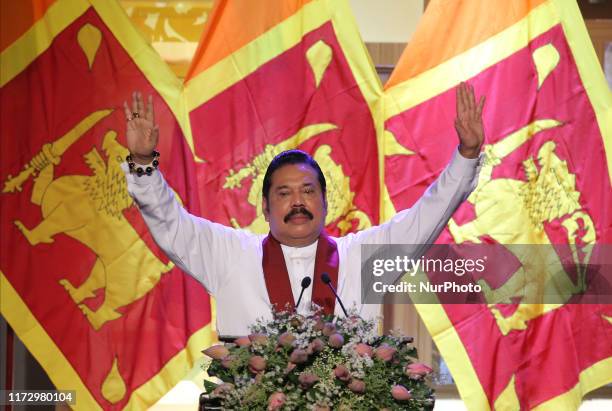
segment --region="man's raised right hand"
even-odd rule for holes
[[[132,108],[130,109],[128,103],[124,101],[124,110],[127,122],[127,145],[134,162],[142,165],[149,164],[153,159],[153,152],[157,145],[159,137],[159,129],[155,122],[154,115],[153,100],[151,94],[148,98],[146,109],[145,108],[143,98],[141,92],[132,92]]]

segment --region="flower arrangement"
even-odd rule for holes
[[[355,315],[343,318],[313,314],[306,317],[291,312],[277,312],[271,321],[260,320],[251,328],[251,335],[238,338],[231,344],[213,346],[203,351],[211,359],[205,365],[209,375],[222,380],[220,384],[204,381],[209,402],[225,409],[295,410],[309,409],[316,410],[431,410],[434,404],[433,390],[428,384],[428,377],[432,369],[416,360],[417,353],[410,338],[396,333],[384,336],[377,335],[375,321],[366,321]]]

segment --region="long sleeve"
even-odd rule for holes
[[[202,283],[211,294],[215,295],[221,284],[233,272],[228,265],[233,255],[246,245],[248,234],[189,214],[177,200],[175,194],[163,178],[161,172],[157,171],[150,176],[135,176],[126,171],[128,190],[138,207],[155,241],[171,260],[179,267]]]
[[[482,158],[468,159],[461,156],[456,150],[451,161],[435,182],[430,185],[423,195],[411,208],[401,211],[389,221],[381,225],[356,234],[354,240],[360,244],[413,244],[418,246],[415,250],[415,254],[422,254],[428,245],[434,242],[439,235],[458,206],[467,198],[478,182],[478,176]]]
[[[365,318],[376,318],[380,313],[378,304],[382,303],[382,294],[375,293],[371,285],[372,276],[362,277],[362,262],[372,256],[362,255],[362,244],[405,244],[413,246],[404,249],[413,259],[423,255],[427,249],[437,238],[458,206],[465,200],[477,185],[479,172],[483,158],[471,159],[464,158],[456,151],[450,163],[435,181],[428,188],[423,195],[411,208],[401,211],[386,223],[357,233],[338,238],[341,265],[340,269],[339,292],[344,302],[360,306],[359,313]]]

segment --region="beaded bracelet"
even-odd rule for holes
[[[131,173],[136,173],[139,177],[145,174],[149,176],[153,173],[152,172],[158,168],[159,162],[158,160],[160,156],[159,152],[154,150],[152,153],[153,159],[152,163],[144,168],[139,166],[137,167],[135,162],[134,162],[131,154],[127,154],[126,161],[128,163],[129,169]]]

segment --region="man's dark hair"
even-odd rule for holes
[[[268,202],[270,187],[271,189],[272,177],[273,173],[278,169],[289,164],[307,164],[315,170],[317,174],[319,183],[324,197],[326,193],[326,182],[325,177],[318,163],[307,152],[295,149],[281,152],[273,158],[266,171],[263,182],[263,196]]]

